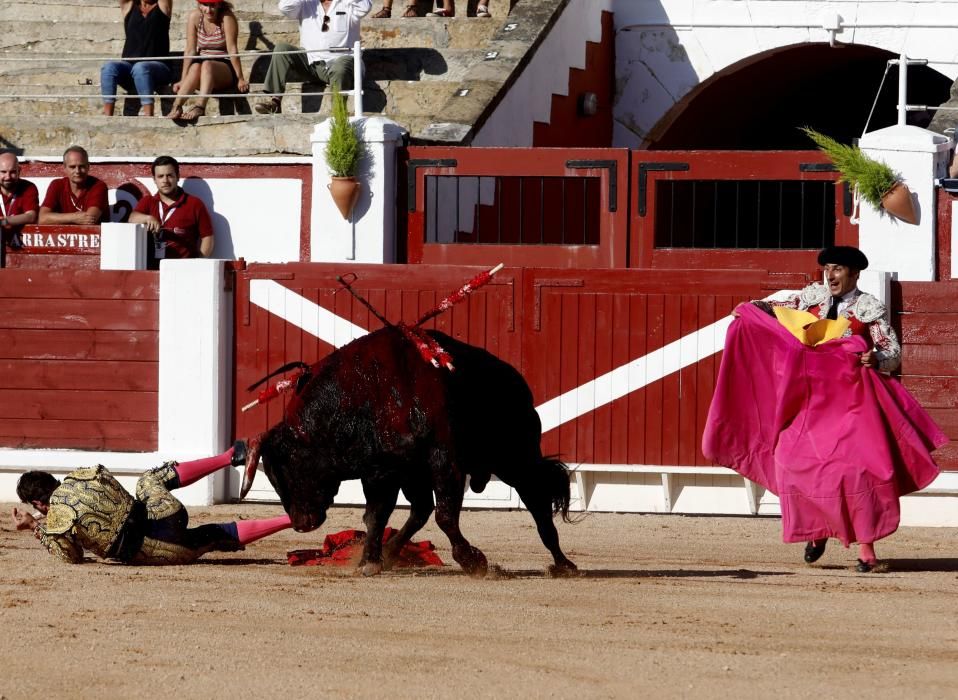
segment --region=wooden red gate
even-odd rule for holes
[[[157,449],[159,282],[157,273],[86,270],[5,269],[0,276],[0,373],[4,377],[0,395],[0,446],[15,448],[65,448],[112,451],[153,451]]]
[[[693,466],[708,464],[699,452],[701,432],[710,400],[729,311],[740,301],[767,295],[784,284],[795,289],[807,283],[805,275],[780,276],[758,271],[694,271],[566,270],[507,267],[487,286],[429,324],[453,336],[485,348],[520,369],[530,385],[543,422],[545,451],[575,463]],[[337,275],[353,271],[359,278],[353,286],[390,320],[412,322],[478,271],[480,267],[424,266],[252,265],[237,274],[236,435],[255,435],[282,419],[281,400],[242,414],[238,409],[253,398],[244,388],[289,361],[315,362],[336,347],[381,324],[334,280]]]

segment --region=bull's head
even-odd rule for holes
[[[303,443],[300,437],[284,423],[268,431],[260,446],[264,470],[290,518],[294,529],[299,532],[311,531],[322,525],[326,518],[326,513],[338,491],[341,479],[332,473],[324,456],[324,448]]]

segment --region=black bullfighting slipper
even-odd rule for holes
[[[856,571],[860,573],[866,573],[870,572],[878,566],[878,561],[867,561],[859,559],[856,567]]]
[[[247,454],[247,443],[243,440],[237,440],[233,446],[233,453],[231,459],[231,465],[236,467],[245,465]]]
[[[813,563],[820,559],[824,552],[827,543],[827,539],[823,539],[816,541],[811,541],[807,543],[804,552],[804,561],[807,563]]]

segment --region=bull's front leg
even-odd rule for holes
[[[364,545],[362,559],[358,566],[357,573],[367,577],[379,574],[383,570],[382,543],[385,528],[397,502],[399,490],[399,486],[391,483],[380,483],[372,484],[363,479],[362,485],[367,504],[363,519],[366,529],[366,537]]]
[[[465,478],[454,465],[446,452],[437,448],[430,459],[430,466],[433,472],[434,488],[436,495],[436,507],[435,516],[437,524],[447,536],[451,544],[453,557],[468,574],[477,577],[485,576],[488,569],[487,559],[482,551],[470,544],[462,534],[459,526],[465,483]]]
[[[402,528],[387,541],[383,548],[384,568],[389,569],[398,559],[404,546],[427,522],[434,510],[433,490],[430,475],[423,469],[402,485],[402,492],[410,504],[410,508],[408,517]]]

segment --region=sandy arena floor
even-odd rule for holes
[[[905,528],[878,545],[878,554],[892,564],[889,573],[861,575],[854,572],[855,552],[832,544],[817,566],[804,565],[801,546],[780,544],[780,521],[767,519],[596,514],[559,529],[564,548],[584,576],[558,581],[543,575],[550,558],[539,542],[531,517],[525,512],[466,512],[462,529],[504,572],[483,580],[470,579],[452,562],[447,541],[432,521],[418,539],[431,539],[448,565],[440,570],[399,571],[368,579],[353,577],[351,570],[287,566],[286,550],[321,546],[323,534],[362,525],[358,509],[334,509],[320,534],[281,533],[235,554],[214,554],[189,567],[137,568],[100,563],[72,566],[53,560],[28,533],[13,531],[8,504],[1,504],[0,555],[0,695],[3,699],[181,697],[189,698],[542,697],[837,698],[958,698],[958,542],[956,529]],[[191,510],[194,524],[279,514],[279,506],[243,505]]]

